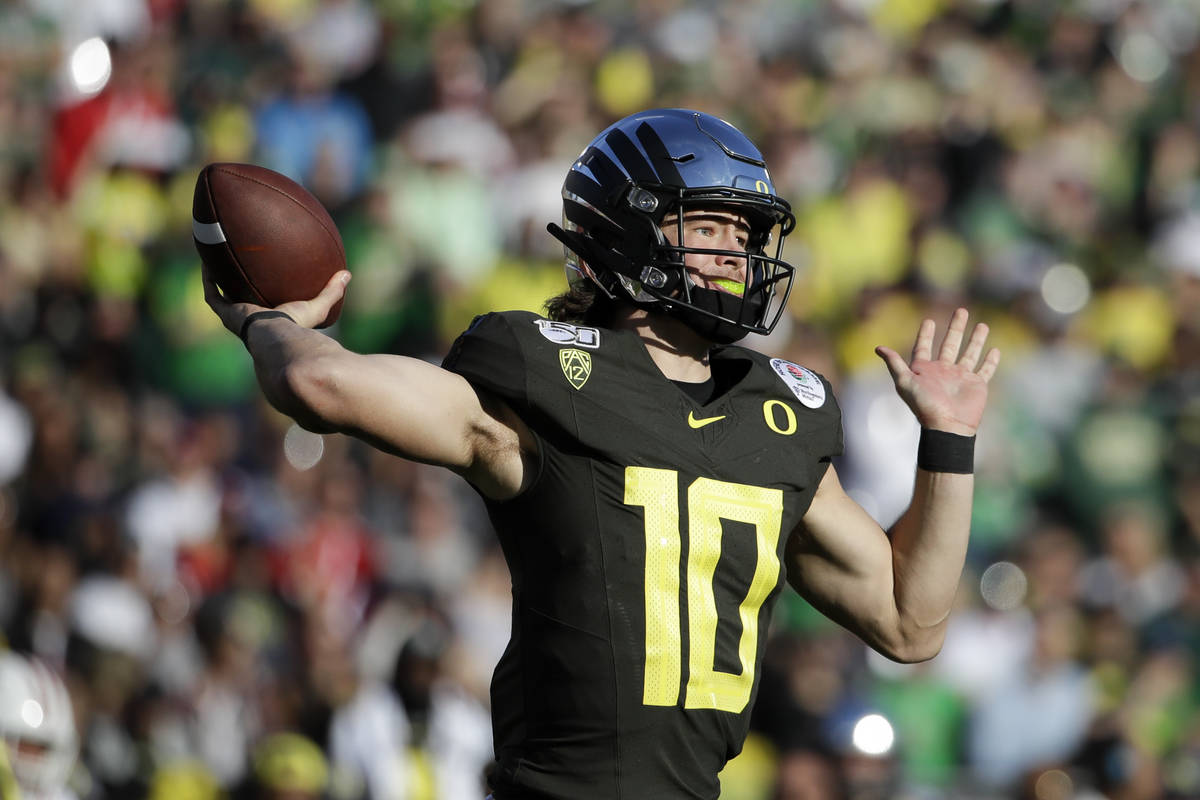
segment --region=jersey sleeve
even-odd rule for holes
[[[444,369],[461,375],[474,386],[481,388],[515,406],[528,406],[528,372],[524,354],[510,320],[501,313],[489,313],[475,318],[471,325],[456,340],[441,365]]]
[[[843,454],[844,450],[844,443],[842,413],[831,384],[825,377],[818,374],[826,390],[826,402],[824,411],[828,421],[825,427],[825,433],[819,440],[818,456],[820,461],[828,461]]]

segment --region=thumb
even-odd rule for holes
[[[909,366],[897,352],[888,347],[880,346],[875,348],[875,352],[884,362],[891,375],[894,382],[899,383],[900,380],[911,373]]]
[[[329,319],[329,315],[334,307],[341,301],[345,294],[347,285],[351,277],[351,273],[346,270],[342,270],[332,276],[312,303],[319,312],[319,319],[316,323],[315,327],[325,327]]]
[[[302,327],[312,328],[321,326],[327,318],[329,313],[343,296],[350,277],[350,271],[340,270],[331,277],[316,296],[308,300],[294,301],[282,304],[276,308],[289,314]]]
[[[315,299],[327,307],[331,307],[344,295],[347,285],[351,278],[351,273],[347,270],[341,270],[332,276]]]

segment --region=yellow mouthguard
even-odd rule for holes
[[[734,295],[738,297],[742,296],[744,292],[744,285],[742,281],[724,278],[714,278],[709,281],[716,285],[726,292]]]

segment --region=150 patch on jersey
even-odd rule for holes
[[[826,397],[825,387],[818,375],[809,369],[780,358],[772,358],[770,365],[801,403],[810,408],[816,409],[824,404]]]
[[[599,330],[591,327],[579,326],[573,324],[543,319],[534,320],[543,336],[550,341],[562,345],[574,345],[591,349],[598,349],[600,340]]]

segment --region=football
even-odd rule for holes
[[[213,163],[203,167],[197,178],[193,202],[193,240],[198,253],[218,286],[229,300],[273,307],[286,302],[314,298],[334,273],[347,267],[344,246],[337,227],[319,200],[299,184],[279,173],[261,166],[235,163]],[[339,300],[319,327],[326,327],[338,319],[342,304]]]

